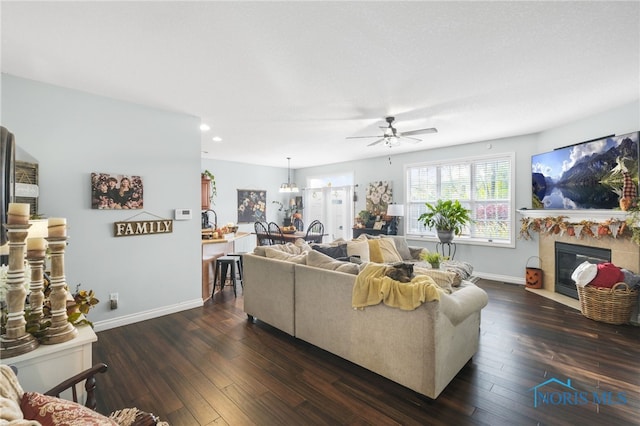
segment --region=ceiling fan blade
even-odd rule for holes
[[[423,134],[433,133],[437,133],[437,129],[435,128],[426,128],[424,129],[419,129],[405,132],[401,132],[402,136],[414,135]]]
[[[382,138],[369,144],[366,146],[373,146],[378,144],[384,141],[385,139],[386,138]]]
[[[423,140],[413,137],[408,137],[404,135],[403,135],[398,138],[400,139],[407,140],[408,142],[413,143],[421,142]]]
[[[350,139],[365,138],[379,138],[383,136],[377,135],[375,136],[360,136],[350,137],[346,137],[346,139]]]

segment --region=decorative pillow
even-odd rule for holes
[[[397,251],[403,260],[412,260],[416,258],[413,258],[411,253],[407,242],[405,236],[397,236],[383,235],[382,238],[389,238],[393,240],[395,244]]]
[[[360,260],[364,262],[369,262],[370,258],[369,249],[369,243],[365,240],[354,240],[346,242],[347,248],[347,252],[348,256],[359,256]]]
[[[459,275],[453,272],[445,271],[436,269],[432,269],[416,266],[414,266],[414,275],[425,275],[430,277],[442,288],[451,291],[453,287],[458,287],[461,283],[461,279]]]
[[[390,263],[401,262],[402,258],[397,249],[394,240],[389,238],[382,238],[378,240],[380,249],[382,254],[383,262],[386,263]]]
[[[347,258],[348,256],[347,247],[347,243],[335,246],[313,245],[312,248],[317,251],[331,257],[335,259],[340,258]]]
[[[453,272],[459,275],[462,280],[466,280],[470,278],[473,272],[473,267],[470,263],[461,261],[448,260],[441,263],[441,269],[448,271]]]
[[[54,397],[45,395],[35,392],[25,392],[22,397],[20,405],[22,411],[25,419],[38,421],[44,426],[53,425],[84,426],[117,426],[117,423],[104,416],[77,403]]]
[[[357,275],[359,271],[359,265],[354,263],[339,261],[318,251],[313,250],[307,254],[307,265],[320,268],[338,271]]]
[[[264,251],[267,258],[281,260],[298,264],[306,264],[306,259],[307,255],[306,251],[300,254],[290,254],[279,250],[275,248],[266,247]]]
[[[383,255],[380,246],[380,239],[370,239],[366,242],[368,243],[369,251],[370,262],[380,263],[384,263]]]

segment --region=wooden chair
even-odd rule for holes
[[[304,230],[304,223],[301,219],[297,218],[293,220],[293,225],[298,231],[303,232]]]
[[[286,242],[284,235],[281,229],[278,224],[274,222],[270,222],[268,225],[268,230],[272,245],[279,244],[285,244]]]
[[[322,243],[324,232],[324,226],[319,220],[314,220],[308,227],[305,239],[308,242]]]
[[[256,232],[257,246],[272,245],[271,239],[266,225],[262,222],[258,221],[254,223],[255,234]]]
[[[96,389],[96,376],[107,371],[107,365],[103,363],[97,363],[92,367],[77,374],[60,383],[44,393],[44,395],[51,397],[59,398],[63,392],[70,390],[72,395],[72,402],[79,404],[78,391],[78,387],[84,382],[84,389],[86,393],[86,400],[83,406],[95,412],[97,404],[95,395]],[[126,424],[132,426],[144,426],[167,425],[167,422],[160,422],[158,418],[151,413],[141,411],[135,408],[125,409],[113,412],[109,416],[116,424]],[[19,374],[16,368],[11,365],[11,369],[15,375],[16,381],[19,381]]]

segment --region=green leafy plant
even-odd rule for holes
[[[284,211],[285,215],[285,218],[290,218],[296,209],[296,206],[294,205],[285,208],[283,203],[279,201],[272,201],[273,204],[277,204],[280,206],[279,207],[278,211]]]
[[[437,252],[428,252],[424,251],[419,255],[420,259],[430,264],[434,268],[439,268],[441,262],[449,259],[449,256],[444,256]]]
[[[464,226],[471,222],[470,210],[464,208],[458,200],[438,200],[435,205],[426,202],[427,212],[423,213],[417,220],[422,223],[427,227],[443,231],[453,231],[456,235],[460,235]]]
[[[69,307],[72,312],[68,312],[68,321],[76,326],[84,324],[90,325],[93,329],[93,323],[85,317],[93,307],[99,303],[99,300],[95,296],[93,290],[80,290],[81,284],[77,284],[75,293],[73,295],[73,304]]]
[[[372,219],[372,213],[366,210],[361,210],[358,214],[359,219],[365,224]]]
[[[205,171],[201,173],[201,176],[209,178],[210,180],[211,191],[209,199],[210,199],[211,205],[215,205],[214,198],[217,194],[217,190],[215,176],[208,170],[203,170]]]

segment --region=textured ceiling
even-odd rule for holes
[[[199,117],[213,128],[202,136],[203,157],[284,167],[288,156],[294,168],[439,147],[536,132],[640,99],[640,2],[133,2],[1,2],[2,72],[8,74]],[[384,146],[366,147],[373,140],[344,138],[378,133],[386,115],[395,115],[399,131],[436,126],[439,133],[420,136],[423,142],[388,148]],[[220,143],[210,141],[215,134],[224,138]]]

